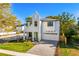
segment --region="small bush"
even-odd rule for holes
[[[20,32],[16,32],[16,34],[20,34]]]
[[[72,28],[69,28],[65,33],[65,35],[67,39],[67,44],[71,44],[72,42],[72,37],[73,35],[77,35],[77,33],[76,29]]]
[[[78,42],[79,42],[79,35],[73,35],[72,38],[73,41]]]
[[[75,29],[71,28],[69,29],[65,32],[65,36],[69,39],[72,39],[70,38],[74,35],[77,35],[77,31]]]

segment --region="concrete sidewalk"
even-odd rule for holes
[[[18,56],[38,56],[36,55],[27,53],[23,53],[11,51],[2,49],[0,49],[0,53],[9,54],[9,55]]]

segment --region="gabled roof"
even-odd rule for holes
[[[60,21],[58,19],[54,19],[46,18],[41,18],[40,21]],[[33,20],[31,19],[32,20],[27,20],[27,22],[31,22]]]
[[[40,21],[51,21],[49,20],[56,21],[60,21],[58,19],[54,19],[46,18],[40,18]],[[40,16],[39,15],[39,14],[36,10],[32,17],[36,15]],[[33,20],[31,19],[29,20],[27,20],[27,22],[31,22]]]

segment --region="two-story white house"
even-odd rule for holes
[[[28,36],[27,35],[28,39],[30,37],[32,40],[33,41],[48,40],[57,40],[58,42],[59,38],[60,26],[60,22],[59,21],[55,19],[41,18],[38,13],[39,12],[35,12],[33,15],[31,20],[27,20],[27,25],[25,29],[26,32]]]

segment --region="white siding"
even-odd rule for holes
[[[56,28],[55,30],[56,25],[55,27],[55,21],[53,21],[53,26],[51,27],[47,25],[49,23],[47,22],[42,22],[42,33],[46,33],[49,32],[47,33],[55,32]]]
[[[49,28],[51,27],[47,27],[47,22],[42,22],[42,40],[57,40],[58,42],[59,38],[59,27],[60,29],[59,25],[59,21],[53,21],[53,27]],[[49,30],[48,32],[46,31]],[[49,31],[50,31],[50,32],[49,33]],[[51,33],[51,31],[52,31],[52,32]]]

